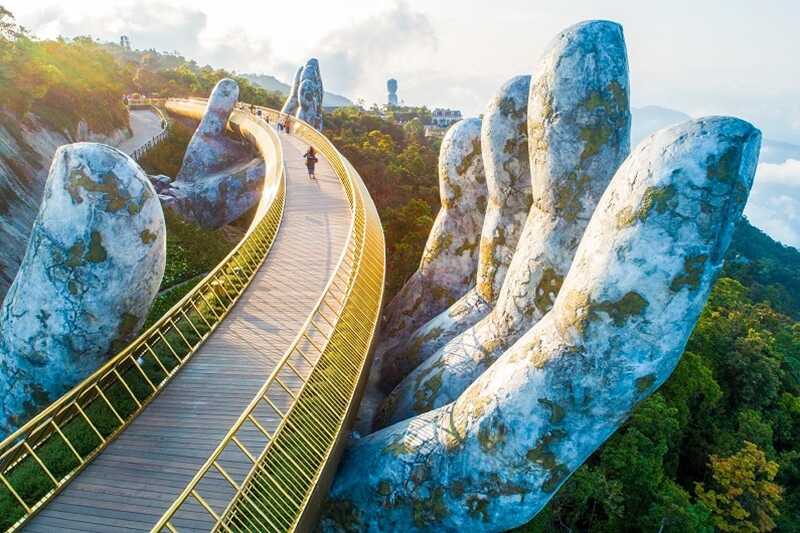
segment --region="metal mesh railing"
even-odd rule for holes
[[[289,349],[216,449],[156,525],[152,531],[286,531],[308,528],[314,523],[319,504],[326,492],[344,441],[345,429],[353,416],[366,379],[370,349],[380,315],[385,273],[385,250],[383,233],[376,209],[360,177],[349,163],[322,134],[303,122],[290,116],[293,134],[310,144],[327,159],[341,182],[351,208],[352,218],[347,241],[334,273],[315,307]],[[277,123],[288,118],[273,110],[253,107],[250,111]]]
[[[151,402],[218,326],[239,298],[269,253],[282,219],[285,199],[285,178],[281,146],[276,134],[265,122],[246,113],[234,112],[229,125],[255,144],[264,157],[267,167],[263,194],[253,222],[245,236],[223,261],[162,317],[128,346],[82,382],[53,403],[0,443],[0,498],[12,499],[12,516],[1,517],[12,531],[19,528],[50,500],[134,420],[136,416]]]

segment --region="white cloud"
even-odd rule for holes
[[[190,59],[219,68],[241,70],[257,70],[267,68],[271,63],[271,46],[268,38],[254,37],[239,27],[211,25],[208,13],[199,9],[156,0],[152,1],[127,2],[114,5],[112,10],[96,9],[88,10],[63,8],[53,5],[34,11],[27,16],[25,22],[35,35],[42,37],[73,36],[87,34],[103,40],[115,41],[123,34],[128,35],[134,48],[151,49],[168,52],[176,51]]]
[[[757,170],[757,183],[762,184],[778,184],[796,187],[800,190],[800,160],[793,159],[789,159],[781,163],[777,164],[765,163],[759,163]]]
[[[377,97],[391,70],[413,61],[414,55],[435,49],[437,45],[437,37],[433,26],[427,16],[410,8],[406,2],[400,0],[385,11],[351,23],[344,27],[330,31],[322,37],[312,51],[319,60],[326,88],[355,98],[364,95],[373,98]]]
[[[758,165],[755,182],[747,205],[745,210],[745,214],[753,225],[763,230],[775,239],[792,246],[800,248],[800,161],[790,159],[780,164],[762,163]]]

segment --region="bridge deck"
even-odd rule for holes
[[[126,153],[131,154],[161,132],[161,118],[156,112],[151,109],[133,109],[129,111],[130,125],[132,136],[119,144],[117,148]]]
[[[26,532],[73,532],[148,531],[188,483],[247,405],[286,350],[310,313],[333,271],[345,243],[350,222],[350,212],[339,181],[327,162],[321,158],[317,170],[318,182],[308,180],[302,156],[307,146],[297,139],[281,134],[287,168],[286,204],[282,225],[268,258],[228,317],[165,389],[121,435],[27,525]],[[199,512],[194,519],[190,511],[189,516],[175,522],[181,531],[188,529],[207,530]],[[234,478],[241,479],[250,464],[231,456],[226,467]],[[230,494],[231,489],[220,478],[219,486],[204,489],[204,496],[211,494]]]

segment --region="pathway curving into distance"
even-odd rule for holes
[[[263,383],[265,378],[288,348],[325,287],[345,243],[350,222],[350,211],[339,181],[327,161],[321,160],[317,171],[318,181],[309,180],[302,157],[308,145],[297,139],[281,134],[286,165],[286,201],[282,224],[269,256],[240,300],[223,323],[151,405],[57,497],[34,518],[25,530],[33,532],[66,532],[149,531],[208,457]]]
[[[276,157],[284,162],[284,180],[265,194],[255,219],[264,221],[264,211],[282,213],[280,225],[264,261],[235,301],[189,357],[184,357],[151,398],[75,470],[41,500],[27,502],[32,511],[13,527],[30,531],[98,532],[117,531],[188,531],[231,530],[230,524],[245,524],[245,530],[276,531],[304,528],[312,522],[335,468],[368,371],[370,350],[382,304],[385,258],[383,235],[375,207],[356,171],[321,133],[296,120],[292,136],[274,133],[265,121],[241,110],[234,113],[228,127],[258,145],[262,154],[277,150]],[[81,400],[83,392],[70,392],[18,432],[22,441],[5,440],[6,456],[40,460],[35,451],[48,433],[57,440],[60,413]],[[283,461],[296,466],[297,439],[304,441],[302,467],[264,493],[260,474],[282,468]],[[179,115],[200,117],[205,101],[171,99],[165,106]],[[212,291],[225,291],[225,279],[238,278],[240,269],[228,258],[224,272],[209,282]],[[303,157],[311,142],[318,150],[317,180],[308,179]],[[249,244],[236,253],[249,265],[259,264]],[[92,382],[94,401],[105,401],[103,378]],[[279,493],[289,496],[278,503],[280,516],[275,520],[275,495]],[[261,108],[259,112],[275,121],[280,117],[276,111]],[[4,484],[10,478],[12,465],[0,477]],[[69,411],[83,416],[79,405]],[[261,518],[251,517],[254,504]]]

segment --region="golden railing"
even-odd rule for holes
[[[251,114],[234,111],[228,125],[258,148],[266,163],[265,182],[262,197],[248,232],[228,256],[161,318],[130,344],[82,382],[47,407],[0,443],[0,498],[11,498],[17,510],[12,516],[0,516],[0,522],[10,531],[18,529],[31,518],[132,422],[135,417],[152,401],[218,326],[239,298],[268,254],[281,222],[285,200],[285,176],[281,143],[273,129]],[[204,107],[195,104],[189,109],[180,102],[167,102],[174,110],[200,118]]]
[[[383,233],[376,209],[360,177],[351,165],[324,136],[307,124],[291,117],[292,134],[312,145],[327,159],[341,182],[351,208],[352,218],[347,241],[334,273],[308,319],[275,369],[212,454],[156,525],[152,531],[214,530],[259,532],[305,530],[312,528],[338,462],[349,425],[357,407],[367,374],[371,346],[381,310],[385,272],[385,250]],[[275,122],[284,122],[287,118],[274,110],[253,107],[249,110]]]

